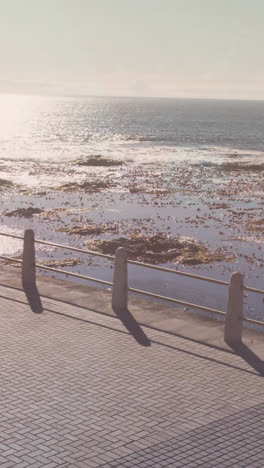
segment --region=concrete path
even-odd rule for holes
[[[1,268],[0,281],[0,330],[1,376],[0,463],[1,467],[158,467],[264,467],[264,343],[263,334],[246,333],[246,344],[236,354],[221,342],[222,326],[219,322],[193,321],[189,314],[184,320],[182,312],[146,301],[131,300],[131,314],[138,316],[140,308],[142,320],[148,326],[140,326],[133,322],[133,315],[128,320],[110,315],[109,293],[61,281],[42,278],[38,281],[44,310],[42,314],[33,313],[19,284],[18,276],[11,268]],[[70,304],[69,295],[76,298],[76,305]],[[108,299],[107,311],[99,305]],[[195,339],[195,323],[198,331]]]

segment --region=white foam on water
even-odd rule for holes
[[[9,256],[14,256],[22,252],[23,246],[23,240],[7,237],[6,237],[2,235],[0,237],[0,255]],[[10,234],[19,236],[23,236],[24,234],[22,230],[9,227],[5,225],[3,227],[2,224],[0,229],[2,233]]]

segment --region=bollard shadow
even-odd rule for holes
[[[39,292],[36,285],[32,285],[34,286],[23,286],[24,291],[30,307],[32,311],[33,312],[39,314],[43,312],[43,308]]]
[[[262,376],[264,376],[264,361],[259,358],[248,346],[241,341],[242,342],[232,343],[227,343],[233,350],[233,351],[238,355],[246,362],[256,371]]]
[[[151,343],[147,336],[142,329],[131,313],[129,312],[128,308],[122,309],[113,308],[113,312],[114,311],[116,315],[123,324],[128,331],[135,339],[139,344],[146,347],[151,346]]]

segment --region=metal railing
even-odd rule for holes
[[[259,326],[264,326],[264,321],[260,321],[248,318],[243,316],[243,291],[247,291],[264,295],[264,290],[250,287],[244,286],[243,281],[243,276],[239,273],[233,273],[229,282],[224,281],[184,272],[132,260],[128,260],[125,249],[121,248],[117,249],[115,256],[107,255],[95,251],[73,247],[66,245],[35,239],[34,234],[32,230],[26,230],[24,236],[22,236],[0,232],[0,235],[25,241],[24,242],[23,255],[23,260],[6,256],[0,255],[0,258],[9,262],[14,262],[22,265],[22,280],[23,284],[28,285],[35,281],[35,268],[45,270],[109,286],[112,286],[112,302],[114,307],[127,307],[127,297],[128,291],[139,294],[192,308],[196,308],[200,310],[221,316],[225,316],[225,337],[226,341],[233,341],[237,339],[237,331],[239,330],[238,336],[242,331],[240,329],[242,321]],[[127,280],[127,264],[131,264],[159,271],[178,275],[207,282],[229,287],[228,295],[227,312],[199,305],[138,289],[128,287]],[[115,262],[114,281],[111,282],[64,270],[43,265],[35,262],[35,243],[63,249],[89,255],[101,257]]]

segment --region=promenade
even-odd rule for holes
[[[0,265],[0,369],[1,377],[0,468],[57,467],[191,467],[264,467],[264,334],[244,330],[244,344],[236,349],[230,349],[223,341],[223,326],[221,322],[198,317],[165,305],[132,297],[129,301],[129,312],[124,316],[117,317],[111,310],[111,294],[106,291],[40,276],[37,281],[43,308],[43,313],[34,313],[20,285],[20,273],[9,267]]]

